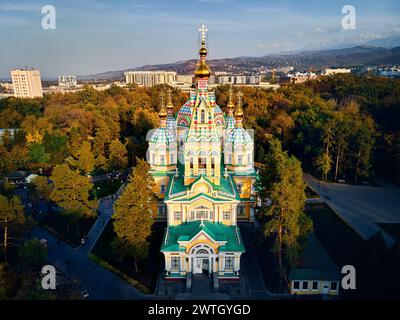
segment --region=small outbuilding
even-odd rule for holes
[[[315,237],[314,235],[311,235],[308,240],[302,254],[300,263],[298,267],[292,270],[289,276],[291,294],[313,295],[317,294],[337,296],[339,293],[339,284],[341,279],[341,275],[335,263],[323,246]]]

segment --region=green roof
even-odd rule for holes
[[[329,281],[339,280],[341,276],[335,263],[318,240],[316,239],[314,235],[310,235],[308,239],[303,252],[300,259],[300,263],[298,267],[292,270],[289,276],[289,280],[331,280]]]
[[[228,226],[221,223],[218,223],[206,221],[200,221],[198,220],[178,225],[167,227],[165,232],[161,250],[162,252],[179,251],[185,251],[184,247],[179,245],[178,241],[189,241],[195,237],[200,231],[202,231],[215,241],[226,241],[226,244],[220,246],[219,251],[239,252],[243,252],[245,251],[239,228],[235,226]]]

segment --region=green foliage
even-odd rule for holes
[[[154,197],[152,187],[154,183],[153,178],[149,172],[149,164],[144,160],[138,159],[137,165],[133,173],[130,177],[127,186],[115,204],[114,209],[114,230],[117,235],[117,239],[114,243],[114,247],[119,253],[121,257],[129,256],[135,258],[135,265],[137,270],[136,262],[144,259],[148,253],[149,244],[147,240],[151,233],[151,228],[153,224],[153,220],[149,205],[149,201]]]
[[[24,213],[24,208],[19,197],[17,196],[13,196],[10,198],[5,197],[7,196],[0,195],[0,226],[2,227],[3,231],[2,247],[6,264],[7,262],[7,251],[10,244],[15,244],[16,237],[13,233],[19,232],[18,230],[26,221]],[[10,243],[10,237],[12,233],[14,240]]]
[[[122,169],[127,167],[128,161],[127,152],[125,146],[118,140],[113,140],[110,145],[110,157],[109,155],[110,166],[115,169]]]
[[[40,143],[33,143],[28,146],[29,151],[29,154],[30,162],[36,164],[44,164],[48,162],[50,158],[50,154],[46,153],[45,150],[44,146]]]
[[[88,177],[82,175],[77,171],[71,170],[68,165],[62,164],[64,165],[57,165],[54,169],[50,178],[54,186],[49,198],[66,211],[66,213],[72,217],[77,216],[91,217],[95,216],[98,203],[95,201],[89,200],[89,193],[93,186]]]
[[[78,170],[83,174],[88,174],[93,171],[95,164],[95,160],[93,155],[91,151],[91,146],[89,142],[85,141],[84,141],[77,151],[71,156],[72,157],[67,158],[67,162],[71,167],[72,168]]]
[[[302,177],[303,174],[300,162],[293,156],[288,156],[286,152],[283,152],[279,140],[273,139],[270,143],[270,148],[266,156],[265,168],[261,173],[260,177],[264,191],[264,195],[268,195],[271,200],[271,205],[263,210],[267,218],[265,226],[265,235],[273,239],[272,251],[277,257],[281,274],[285,278],[288,271],[297,261],[308,233],[312,231],[312,223],[303,212],[306,197],[305,192],[305,184]]]
[[[47,248],[37,239],[33,239],[31,240],[27,240],[19,251],[18,253],[21,266],[25,269],[34,271],[38,271],[45,265],[47,258],[47,253],[48,255]]]

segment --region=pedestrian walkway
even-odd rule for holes
[[[384,188],[333,183],[322,182],[315,178],[309,174],[304,174],[304,181],[317,191],[335,213],[348,224],[364,239],[368,239],[380,231],[384,238],[387,245],[391,246],[395,241],[389,234],[380,228],[379,223],[400,223],[400,188]]]

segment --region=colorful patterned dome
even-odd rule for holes
[[[226,144],[230,144],[234,145],[243,144],[245,145],[253,143],[253,140],[245,129],[241,127],[237,127],[228,133],[228,136],[226,140]]]
[[[224,114],[220,107],[219,106],[215,104],[214,107],[214,113],[215,125],[218,126],[216,127],[225,125],[225,119]]]
[[[235,128],[236,121],[234,117],[235,116],[231,116],[227,115],[225,120],[226,122],[226,128],[227,130],[231,130]]]
[[[155,131],[150,140],[151,143],[158,144],[163,144],[170,145],[170,144],[175,142],[176,141],[174,133],[166,127],[160,127]]]
[[[184,106],[182,106],[178,113],[177,120],[176,122],[178,126],[185,127],[189,127],[192,115],[193,109],[192,111],[192,106],[191,106],[186,103]]]
[[[167,129],[168,129],[173,132],[175,132],[176,128],[176,119],[174,117],[170,116],[168,116],[166,121],[166,125]]]

